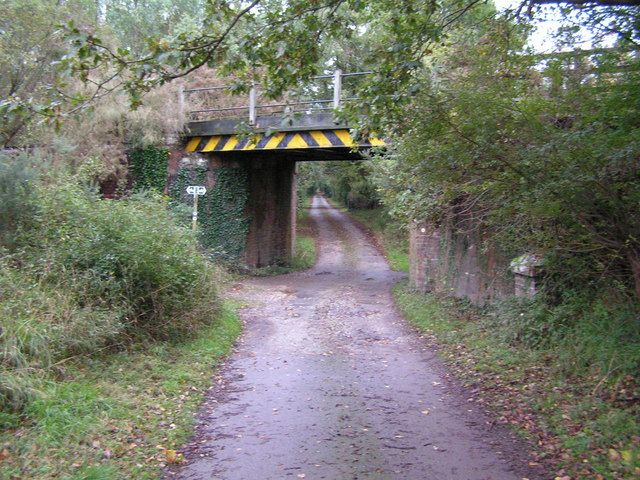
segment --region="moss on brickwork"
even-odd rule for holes
[[[245,212],[248,195],[248,183],[247,172],[241,168],[221,167],[211,171],[214,178],[214,187],[208,187],[207,194],[199,198],[198,211],[199,237],[202,244],[209,251],[211,255],[227,261],[236,262],[244,256],[249,226],[249,221]],[[186,186],[191,185],[207,185],[207,168],[203,166],[188,166],[180,168],[171,185],[170,194],[173,201],[192,206],[193,199],[191,195],[186,194]]]

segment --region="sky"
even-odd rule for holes
[[[555,6],[541,6],[540,13],[536,15],[534,23],[535,29],[530,38],[529,44],[537,53],[549,53],[557,50],[553,36],[554,34],[562,24],[561,17]],[[508,9],[516,10],[524,0],[493,0],[499,12]],[[581,48],[590,48],[592,45],[591,38],[592,36],[588,30],[583,28],[579,35],[583,41]]]

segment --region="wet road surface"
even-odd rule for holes
[[[199,414],[196,434],[184,450],[187,463],[166,473],[166,478],[243,480],[262,479],[339,479],[512,480],[540,478],[527,469],[526,446],[490,421],[449,377],[431,349],[402,319],[393,306],[390,288],[402,275],[391,271],[368,237],[347,216],[332,207],[321,197],[315,197],[310,214],[319,234],[320,253],[317,265],[311,270],[277,277],[253,278],[238,285],[234,294],[249,305],[240,312],[247,328],[234,353],[219,372]]]

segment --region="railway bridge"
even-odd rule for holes
[[[385,142],[378,138],[352,139],[349,125],[338,119],[337,112],[348,103],[358,99],[351,92],[355,91],[354,83],[366,76],[369,72],[344,73],[338,70],[331,74],[314,77],[313,82],[277,101],[264,101],[257,86],[251,87],[247,98],[225,95],[228,90],[226,86],[206,86],[182,90],[182,105],[189,105],[187,131],[181,156],[186,152],[190,157],[206,167],[206,183],[209,191],[214,193],[225,169],[234,169],[243,179],[243,192],[238,192],[245,200],[240,218],[204,218],[213,224],[218,221],[243,222],[246,226],[244,238],[225,238],[222,228],[215,242],[240,252],[242,259],[249,267],[256,268],[290,261],[295,252],[297,190],[296,185],[296,163],[304,161],[357,160],[363,159],[362,152],[371,148],[384,146]],[[202,211],[199,217],[215,215],[214,212]],[[245,245],[228,245],[230,241]]]

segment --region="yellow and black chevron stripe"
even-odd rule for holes
[[[263,150],[298,149],[328,148],[345,147],[351,148],[360,147],[385,146],[385,141],[374,137],[365,142],[354,142],[346,129],[338,130],[318,130],[298,132],[280,132],[265,136],[261,134],[252,136],[220,135],[194,137],[189,140],[186,147],[186,152],[217,152]]]

